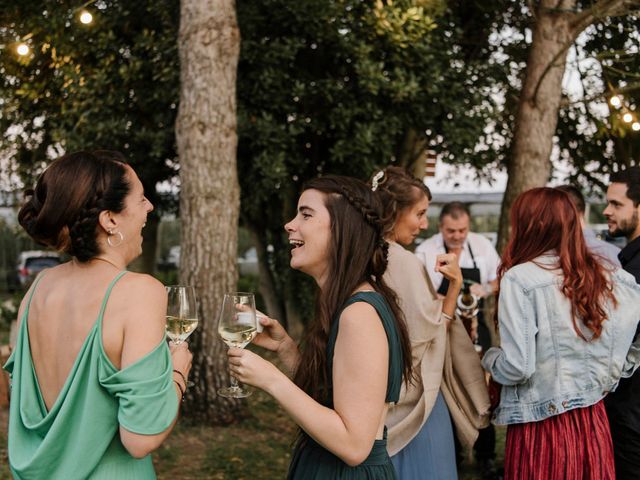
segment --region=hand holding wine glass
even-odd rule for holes
[[[194,286],[167,286],[168,302],[166,320],[166,335],[176,345],[182,344],[193,332],[198,325],[197,306]],[[190,387],[194,386],[193,382],[187,381],[186,386]]]
[[[233,293],[225,294],[221,310],[218,327],[218,332],[223,341],[230,347],[243,348],[254,339],[257,333],[257,323],[255,305],[255,299],[252,293],[237,292]],[[250,395],[251,391],[238,385],[237,379],[231,375],[231,386],[219,389],[217,393],[223,397],[234,398],[242,398]]]

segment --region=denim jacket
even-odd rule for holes
[[[598,402],[610,391],[615,389],[620,378],[631,376],[640,363],[640,338],[633,343],[637,325],[640,319],[640,286],[636,284],[634,277],[620,268],[611,273],[614,294],[618,302],[617,308],[608,302],[605,306],[607,317],[600,337],[591,341],[592,334],[579,319],[576,322],[586,340],[579,337],[573,328],[570,301],[561,293],[562,275],[560,270],[552,270],[558,263],[558,257],[553,254],[546,254],[533,261],[518,265],[508,270],[501,280],[498,313],[501,347],[488,349],[482,361],[484,367],[502,387],[500,403],[493,416],[494,424],[512,424],[539,421],[572,409],[590,406]]]

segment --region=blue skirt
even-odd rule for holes
[[[452,424],[448,409],[440,391],[433,408],[426,422],[416,436],[399,452],[391,458],[393,464],[400,480],[458,480]]]

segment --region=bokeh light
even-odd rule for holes
[[[18,54],[22,56],[26,56],[29,52],[30,50],[28,45],[24,43],[20,43],[17,47],[16,50]]]
[[[609,102],[613,107],[618,108],[621,106],[622,102],[620,98],[616,95],[615,95],[610,98]]]
[[[81,23],[85,24],[89,24],[93,21],[93,17],[92,14],[87,11],[83,11],[80,16],[80,19]]]

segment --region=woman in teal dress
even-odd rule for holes
[[[388,243],[382,238],[381,210],[377,199],[364,182],[346,177],[326,176],[308,182],[299,200],[296,217],[285,226],[292,248],[290,266],[313,277],[318,286],[315,318],[309,323],[304,348],[300,351],[276,320],[265,318],[260,320],[265,330],[253,342],[275,352],[293,376],[293,381],[271,363],[248,350],[229,349],[231,373],[243,382],[261,388],[273,396],[302,429],[287,476],[292,479],[397,479],[386,449],[385,419],[389,403],[397,401],[403,379],[407,382],[411,377],[410,349],[406,328],[393,293],[384,282],[383,276],[387,263]]]
[[[15,349],[4,368],[11,374],[12,391],[9,421],[8,454],[11,471],[16,479],[154,479],[155,475],[149,454],[168,436],[176,420],[180,401],[191,366],[191,354],[185,346],[167,346],[164,330],[167,299],[163,285],[150,276],[125,271],[126,266],[141,253],[142,231],[148,213],[153,209],[136,174],[117,152],[96,151],[68,154],[54,161],[39,178],[35,190],[28,192],[29,199],[19,212],[19,222],[31,237],[38,242],[71,255],[71,261],[42,272],[26,294],[19,311],[19,331]]]

